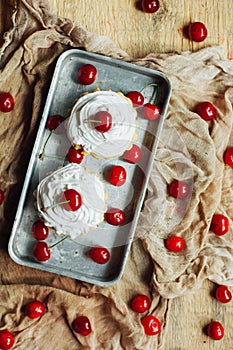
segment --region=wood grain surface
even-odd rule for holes
[[[140,1],[126,0],[50,0],[51,6],[58,15],[69,18],[75,22],[80,23],[88,30],[93,33],[107,36],[117,43],[120,47],[133,57],[143,57],[152,52],[167,52],[191,50],[195,51],[200,48],[212,45],[223,45],[229,53],[229,57],[233,56],[233,0],[160,0],[161,6],[157,14],[145,14],[140,8]],[[233,350],[233,302],[225,305],[217,302],[213,295],[215,286],[209,282],[205,282],[201,289],[192,294],[177,298],[172,303],[167,336],[165,342],[164,350]],[[208,38],[202,43],[192,43],[184,36],[183,29],[189,22],[200,21],[205,23],[208,29]],[[219,320],[225,326],[225,337],[220,341],[212,341],[205,333],[205,327],[211,320]],[[5,19],[0,9],[2,25]]]
[[[78,23],[80,23],[89,31],[101,35],[106,35],[114,41],[124,50],[133,57],[142,57],[152,52],[164,52],[194,50],[211,45],[224,45],[233,55],[233,43],[232,39],[233,29],[233,0],[160,0],[160,8],[158,12],[154,14],[147,14],[142,12],[141,7],[141,1],[131,0],[74,0],[70,1],[54,0],[50,0],[52,6],[60,16],[69,18]],[[193,21],[199,21],[204,22],[208,30],[208,37],[203,43],[191,43],[183,34],[182,28]]]
[[[60,16],[69,18],[85,27],[89,31],[101,35],[105,35],[117,43],[119,47],[134,57],[143,57],[152,52],[166,52],[194,50],[212,45],[221,45],[225,47],[231,57],[233,53],[233,0],[160,0],[161,7],[157,13],[153,14],[143,13],[140,7],[140,1],[130,0],[75,0],[71,1],[55,0],[50,0],[52,6]],[[202,288],[193,294],[175,299],[172,305],[167,336],[165,342],[164,350],[228,350],[233,349],[233,303],[227,304],[220,304],[213,296],[215,286],[209,282],[205,282]],[[203,43],[192,43],[184,35],[183,28],[193,21],[200,21],[205,23],[208,29],[208,37]],[[212,341],[205,333],[205,326],[214,319],[222,322],[225,328],[225,337],[220,341]]]

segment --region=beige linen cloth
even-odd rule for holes
[[[49,349],[74,350],[81,349],[106,350],[115,349],[140,350],[162,349],[169,317],[169,309],[173,298],[199,288],[204,278],[219,283],[233,285],[232,226],[232,169],[224,165],[223,154],[229,144],[233,146],[232,125],[233,63],[227,60],[225,50],[220,47],[211,47],[195,53],[167,54],[151,54],[142,59],[132,59],[107,38],[94,35],[69,20],[57,17],[48,7],[47,1],[39,0],[1,0],[5,21],[5,34],[1,41],[1,62],[0,91],[10,91],[15,98],[15,109],[10,113],[1,113],[0,136],[0,187],[5,193],[5,200],[0,209],[0,250],[1,275],[0,296],[1,329],[9,328],[15,335],[15,349]],[[162,71],[170,78],[173,90],[167,117],[150,180],[148,192],[138,225],[136,234],[122,279],[112,287],[102,288],[68,278],[17,265],[8,256],[7,245],[29,158],[46,97],[56,58],[64,51],[72,47],[76,47],[114,57]],[[160,335],[151,337],[144,335],[140,321],[142,316],[133,312],[128,305],[136,293],[146,294],[153,300],[149,313],[159,318],[162,324]],[[192,188],[192,195],[188,200],[180,201],[167,196],[167,185],[174,179],[187,180]],[[217,212],[227,215],[230,221],[230,231],[224,236],[218,237],[209,231],[211,217]],[[24,315],[22,308],[31,299],[39,299],[46,304],[47,312],[40,320],[31,320]],[[206,122],[195,113],[195,105],[202,100],[213,102],[219,114],[214,121]],[[80,314],[89,316],[94,331],[87,337],[80,336],[72,330],[72,323],[75,317]],[[174,254],[165,249],[163,240],[171,234],[179,234],[185,238],[186,246],[182,253]]]

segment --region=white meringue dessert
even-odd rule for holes
[[[122,93],[110,91],[94,91],[96,92],[89,93],[79,98],[72,108],[66,127],[67,136],[73,146],[76,148],[82,147],[84,151],[98,158],[103,158],[110,159],[122,155],[125,150],[130,148],[132,143],[136,139],[137,121],[137,113],[132,104],[131,100],[123,95]],[[102,112],[103,111],[108,112],[112,118],[111,128],[106,132],[99,132],[94,126],[92,122],[98,112]]]
[[[64,234],[70,236],[74,241],[76,237],[87,233],[98,226],[104,219],[104,214],[106,210],[104,185],[99,178],[95,174],[88,171],[84,167],[74,163],[71,163],[55,171],[46,177],[39,183],[36,191],[37,207],[38,213],[40,217],[44,222],[46,226],[53,228],[59,234]],[[72,189],[76,191],[80,194],[82,201],[81,207],[74,211],[66,209],[64,205],[59,204],[62,195],[67,189]]]

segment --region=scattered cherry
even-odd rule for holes
[[[219,236],[221,236],[227,233],[229,228],[229,221],[227,217],[221,214],[214,214],[212,218],[211,224],[210,226],[210,230],[214,233]]]
[[[231,301],[232,297],[231,291],[229,290],[227,286],[222,285],[218,287],[217,288],[215,293],[216,297],[216,298],[219,302],[224,303],[229,303]]]
[[[134,164],[138,163],[140,160],[142,156],[142,153],[140,148],[135,144],[134,143],[130,149],[125,151],[123,155],[123,159],[129,163]]]
[[[121,225],[125,220],[125,213],[121,210],[117,208],[110,208],[105,214],[105,218],[108,223],[115,226]]]
[[[3,350],[7,350],[12,348],[14,344],[14,337],[12,333],[10,331],[6,330],[1,330],[0,333],[0,349]]]
[[[168,185],[168,192],[172,197],[180,199],[184,199],[189,193],[189,187],[187,183],[183,181],[174,180],[171,184]]]
[[[145,295],[139,294],[134,297],[131,302],[131,306],[132,310],[138,313],[143,313],[149,309],[151,304],[150,299]]]
[[[33,249],[33,253],[37,260],[44,262],[45,261],[49,260],[51,256],[51,249],[59,244],[69,237],[68,236],[64,236],[62,239],[50,246],[45,242],[43,241],[39,241],[34,245]]]
[[[6,113],[12,111],[14,108],[14,100],[13,96],[10,93],[6,92],[2,92],[4,93],[0,93],[0,111]]]
[[[72,326],[74,330],[74,331],[84,336],[85,336],[89,335],[92,331],[91,325],[89,320],[88,317],[84,316],[78,316],[73,322]]]
[[[226,164],[231,167],[233,167],[233,147],[231,147],[227,149],[224,154],[224,160],[225,164]]]
[[[98,111],[93,118],[92,122],[94,126],[95,129],[99,132],[104,133],[110,130],[112,126],[112,118],[111,114],[106,111]]]
[[[51,252],[49,247],[46,242],[39,241],[34,245],[33,249],[33,253],[37,260],[44,262],[45,261],[49,260],[51,256]]]
[[[107,248],[103,247],[94,247],[90,249],[89,254],[90,258],[95,262],[99,264],[104,264],[108,262],[110,258],[110,253]]]
[[[126,96],[127,97],[132,101],[134,107],[138,107],[142,105],[143,105],[144,101],[144,96],[140,93],[142,92],[136,91],[131,91],[127,93]]]
[[[67,189],[69,190],[65,190],[62,196],[61,200],[68,201],[65,203],[61,204],[64,209],[68,211],[76,211],[81,207],[82,203],[82,198],[80,194],[80,193],[73,189]]]
[[[159,319],[152,315],[148,315],[143,318],[142,318],[141,322],[144,328],[144,330],[145,334],[151,336],[156,335],[160,332],[161,328],[161,324],[159,320]]]
[[[5,196],[3,191],[1,189],[0,191],[0,205],[3,203]]]
[[[192,22],[188,27],[188,31],[189,39],[196,42],[201,42],[205,40],[207,36],[208,32],[206,26],[201,22]]]
[[[32,319],[35,319],[40,317],[43,316],[46,310],[45,305],[41,302],[37,300],[32,301],[25,305],[25,312],[26,316],[27,316]]]
[[[185,245],[185,241],[182,237],[176,236],[171,236],[165,240],[165,245],[167,249],[174,252],[178,252],[182,250],[183,249]]]
[[[224,336],[224,328],[221,323],[217,321],[214,321],[210,323],[207,328],[207,332],[208,336],[214,340],[221,340]]]
[[[211,120],[215,118],[217,114],[217,111],[213,104],[207,101],[203,101],[205,102],[200,102],[196,107],[196,111],[201,118],[207,121]]]
[[[144,118],[150,120],[154,120],[158,118],[161,114],[161,110],[160,107],[154,104],[148,103],[147,103],[143,105],[142,110],[142,114]]]
[[[67,156],[67,158],[69,162],[74,163],[80,164],[82,161],[84,157],[84,154],[82,149],[80,148],[81,149],[76,149],[72,146],[71,146],[68,151]]]
[[[88,85],[92,84],[95,80],[97,75],[97,71],[96,67],[90,64],[85,64],[79,68],[78,71],[77,76],[78,74],[78,79],[79,83],[83,84],[84,85]]]
[[[49,229],[48,228],[41,220],[38,220],[34,222],[32,226],[32,233],[33,237],[37,240],[43,240],[47,238],[49,233]]]
[[[125,168],[121,166],[113,166],[110,170],[109,177],[109,181],[112,185],[117,186],[121,186],[125,183],[127,174]]]
[[[56,114],[49,116],[49,117],[46,124],[47,129],[51,131],[55,130],[64,122],[65,118],[62,116],[58,114]]]
[[[149,13],[153,13],[157,11],[158,11],[158,10],[160,6],[160,4],[158,0],[142,0],[142,8],[144,12]]]

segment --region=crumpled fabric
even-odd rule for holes
[[[231,224],[232,169],[224,165],[223,154],[226,148],[233,143],[232,128],[232,80],[233,66],[222,47],[210,47],[194,53],[159,54],[153,53],[142,59],[132,58],[106,37],[87,32],[81,25],[55,15],[45,0],[10,0],[2,6],[11,20],[6,29],[0,51],[0,91],[10,91],[15,98],[15,108],[11,113],[1,114],[0,139],[0,188],[5,192],[5,200],[0,209],[0,243],[1,283],[0,287],[1,307],[1,329],[9,328],[15,336],[14,349],[54,349],[59,343],[59,349],[114,349],[141,350],[162,349],[164,344],[172,299],[199,288],[205,279],[220,283],[232,285],[232,229],[224,236],[218,237],[209,231],[211,219],[216,211],[228,216]],[[7,245],[28,163],[56,60],[61,53],[72,47],[77,47],[162,71],[168,76],[172,84],[172,95],[165,123],[149,183],[147,194],[123,277],[112,287],[99,287],[61,276],[17,265],[8,256]],[[129,301],[138,293],[147,295],[153,300],[148,313],[160,318],[162,328],[160,334],[150,338],[144,334],[141,324],[142,315],[132,312]],[[168,196],[167,186],[173,179],[188,180],[193,194],[186,200],[180,201]],[[38,299],[45,303],[47,311],[43,318],[33,321],[25,317],[23,307],[29,300]],[[195,112],[196,103],[203,100],[213,102],[219,112],[215,121],[205,122]],[[73,331],[72,322],[77,315],[88,315],[94,331],[87,337],[82,337]],[[164,239],[175,233],[185,238],[186,244],[184,251],[174,254],[164,248]]]
[[[152,68],[161,70],[166,73],[172,84],[172,96],[166,122],[162,135],[149,184],[147,197],[137,230],[137,234],[141,237],[144,246],[150,253],[155,267],[152,278],[152,282],[156,290],[166,298],[172,298],[200,288],[203,280],[208,279],[219,284],[232,285],[233,281],[232,268],[233,264],[232,249],[232,178],[232,168],[224,164],[224,153],[228,147],[232,146],[232,123],[233,119],[232,110],[233,87],[232,83],[233,69],[233,63],[227,59],[225,50],[220,47],[212,47],[193,53],[188,53],[165,55],[150,55],[136,64],[142,64]],[[167,187],[174,179],[186,181],[192,190],[191,196],[184,200],[175,199],[167,195]],[[230,229],[226,235],[219,237],[210,231],[211,219],[216,212],[228,216]],[[202,120],[196,112],[197,103],[208,100],[217,108],[217,117],[211,121]],[[184,238],[186,242],[185,250],[178,254],[168,251],[164,245],[164,240],[171,235],[178,235]]]

